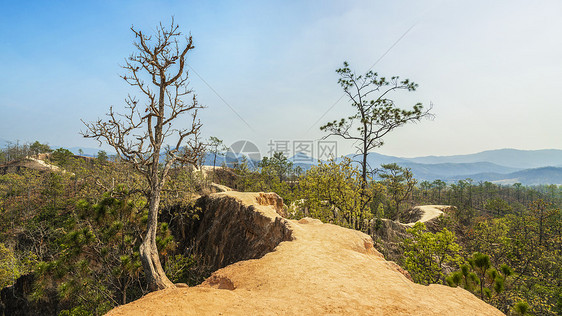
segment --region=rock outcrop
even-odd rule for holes
[[[59,167],[49,164],[42,160],[31,157],[24,158],[8,162],[8,163],[0,165],[0,174],[17,173],[23,170],[28,169],[40,171],[50,171],[57,172],[62,170]]]
[[[202,218],[192,230],[197,231],[196,240],[200,253],[209,253],[208,260],[217,267],[224,267],[216,271],[199,286],[188,288],[173,288],[151,293],[136,301],[110,311],[109,315],[321,315],[329,314],[376,315],[503,315],[500,311],[480,300],[466,290],[438,285],[423,286],[412,282],[398,270],[396,265],[385,260],[373,247],[372,239],[367,234],[307,218],[297,221],[283,219],[278,212],[278,201],[272,196],[264,196],[257,193],[243,193],[230,191],[211,195],[201,200]]]
[[[273,251],[282,241],[292,240],[292,234],[286,222],[278,213],[278,202],[283,203],[281,198],[275,193],[270,194],[270,199],[266,200],[261,195],[247,194],[230,191],[229,192],[215,193],[200,199],[197,204],[203,211],[194,233],[195,238],[193,242],[194,251],[203,263],[213,271],[222,268],[239,261],[261,258],[266,254]],[[273,204],[263,204],[267,201]]]

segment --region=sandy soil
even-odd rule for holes
[[[151,293],[136,301],[112,310],[108,315],[323,315],[503,315],[500,311],[483,302],[465,290],[438,285],[424,286],[411,282],[402,274],[396,271],[395,265],[384,260],[374,248],[370,237],[362,233],[311,219],[304,219],[298,222],[288,220],[288,224],[293,231],[294,240],[283,242],[272,252],[259,259],[238,262],[217,271],[200,286],[189,288],[173,288]],[[257,194],[232,192],[222,193],[237,197],[241,203],[254,204]],[[256,205],[256,211],[268,214],[273,218],[278,216],[273,207]]]
[[[451,206],[445,205],[424,205],[420,206],[416,206],[416,208],[421,210],[423,213],[422,217],[416,222],[427,222],[433,219],[438,217],[443,214],[443,209],[450,207]],[[411,223],[405,224],[409,226],[414,226],[415,222]]]

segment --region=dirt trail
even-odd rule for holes
[[[451,206],[445,205],[423,205],[421,206],[417,206],[413,209],[418,210],[422,212],[422,214],[421,218],[414,222],[409,223],[404,225],[410,226],[414,226],[415,222],[421,222],[425,223],[433,219],[437,218],[443,214],[444,214],[443,209],[449,208]]]
[[[112,310],[108,315],[323,315],[503,315],[500,311],[480,300],[465,290],[438,285],[423,286],[410,281],[402,274],[398,272],[395,264],[385,261],[374,248],[370,237],[362,233],[311,219],[304,219],[300,221],[285,221],[293,233],[294,240],[281,242],[275,250],[258,259],[237,262],[217,271],[200,286],[189,288],[174,288],[151,293],[136,301]],[[241,193],[231,191],[219,194],[235,197],[242,203],[253,206],[255,210],[273,219],[279,217],[273,206],[259,205],[255,202],[259,195],[255,193]]]

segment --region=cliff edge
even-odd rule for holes
[[[372,239],[363,233],[307,218],[297,221],[288,220],[279,215],[283,211],[274,193],[245,193],[231,191],[213,194],[206,199],[203,219],[197,228],[198,241],[201,248],[219,259],[213,263],[220,268],[199,286],[188,288],[173,288],[151,293],[138,300],[111,310],[107,315],[296,315],[357,314],[384,315],[503,315],[500,311],[482,301],[463,289],[437,285],[423,286],[410,281],[397,265],[387,261],[374,249]],[[241,246],[239,242],[229,244],[228,240],[239,240],[245,245]],[[229,264],[235,257],[244,260]],[[217,241],[227,246],[213,245]],[[238,247],[236,256],[231,250]],[[246,256],[237,252],[250,252]]]

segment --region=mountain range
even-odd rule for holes
[[[385,155],[373,152],[369,153],[367,161],[371,168],[380,168],[380,164],[396,163],[403,167],[410,168],[415,178],[419,181],[433,181],[438,179],[448,182],[454,182],[469,178],[477,182],[484,181],[508,185],[515,183],[521,183],[525,185],[534,185],[551,184],[562,185],[562,150],[556,149],[530,150],[506,149],[498,149],[463,155],[439,156],[427,156],[408,158]],[[314,160],[300,154],[288,158],[294,165],[306,170],[317,163]],[[100,148],[90,148],[74,147],[68,149],[77,154],[80,148],[86,156],[95,156]],[[216,162],[217,167],[225,162],[230,166],[236,161],[235,157],[218,154]],[[213,165],[213,154],[207,154],[203,160],[205,165]],[[0,147],[5,147],[9,142],[0,138]],[[360,160],[357,155],[346,155],[356,161]],[[258,161],[249,160],[249,164],[257,166]]]
[[[500,149],[485,151],[473,154],[446,156],[430,156],[407,158],[382,155],[377,153],[369,153],[367,160],[370,166],[376,168],[383,164],[394,163],[411,169],[415,178],[421,181],[432,181],[439,179],[449,182],[453,182],[469,178],[475,181],[488,181],[500,184],[506,184],[521,183],[525,185],[556,184],[562,184],[562,150],[555,149],[535,150]],[[347,155],[351,158],[355,155]]]
[[[408,158],[384,155],[377,153],[369,153],[367,161],[371,168],[380,168],[381,164],[396,163],[403,167],[410,168],[415,178],[419,181],[433,181],[439,179],[450,183],[469,178],[476,182],[487,181],[499,184],[510,185],[516,183],[522,183],[523,185],[562,184],[562,150],[553,149],[535,150],[499,149],[464,155],[442,156],[429,156]],[[295,166],[299,166],[305,170],[316,164],[312,160],[300,154],[289,158]],[[224,160],[230,166],[235,159],[218,155],[216,164],[220,166]],[[212,165],[213,155],[209,153],[204,160],[206,165]],[[355,155],[346,155],[357,162],[360,158]],[[257,161],[253,161],[254,165],[257,165]]]

